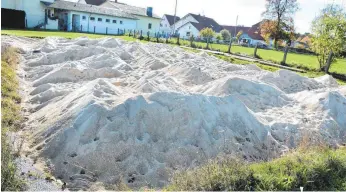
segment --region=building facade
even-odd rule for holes
[[[155,14],[154,15],[152,7],[143,8],[129,5],[112,1],[107,1],[100,5],[99,6],[101,7],[110,8],[114,10],[120,11],[125,13],[130,14],[137,18],[136,26],[135,31],[141,31],[145,36],[149,31],[150,36],[154,36],[154,34],[159,32],[161,18]]]
[[[19,10],[25,12],[25,16],[26,28],[38,28],[54,30],[85,32],[107,34],[117,34],[136,30],[137,31],[142,31],[144,36],[148,31],[152,36],[159,31],[160,23],[161,18],[156,15],[152,12],[152,8],[142,8],[114,2],[106,1],[99,5],[95,5],[87,4],[87,1],[65,1],[61,0],[57,1],[53,0],[2,0],[1,7],[10,10]]]
[[[2,0],[1,3],[1,8],[13,10],[17,10],[24,11],[25,13],[25,18],[26,28],[34,28],[34,27],[42,25],[45,21],[45,16],[47,7],[45,3],[52,3],[55,1],[53,0],[43,0],[45,1],[39,0]],[[52,21],[48,27],[48,28],[52,26],[52,24],[53,26],[55,21]]]

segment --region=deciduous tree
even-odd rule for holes
[[[236,36],[237,40],[239,41],[240,36],[244,33],[243,32],[241,29]]]
[[[215,35],[215,32],[210,28],[205,28],[200,31],[200,36],[204,38],[207,42],[207,47],[205,48],[209,49],[209,44],[212,39]]]
[[[272,22],[268,23],[271,25],[269,29],[274,40],[275,46],[276,48],[277,46],[277,42],[280,38],[280,36],[284,35],[286,30],[282,29],[291,23],[292,21],[293,23],[293,17],[296,12],[299,8],[297,0],[266,0],[266,8],[265,12],[262,13],[263,17],[268,20]]]
[[[222,31],[221,29],[221,33],[220,31],[223,40],[225,41],[229,41],[230,39],[230,32],[228,30],[224,29]]]
[[[327,5],[321,12],[319,16],[316,17],[312,23],[312,31],[313,35],[312,40],[312,49],[317,55],[318,61],[320,65],[320,69],[325,69],[325,65],[329,55],[332,50],[334,58],[333,56],[332,62],[337,55],[341,53],[345,45],[346,39],[346,13],[344,9],[340,6],[336,5]],[[328,69],[325,70],[328,71]]]

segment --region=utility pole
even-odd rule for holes
[[[177,0],[176,0],[175,7],[174,21],[173,26],[173,34],[175,34],[175,27],[176,19],[177,5]]]
[[[234,38],[235,38],[237,34],[236,33],[237,26],[238,20],[238,16],[237,14],[236,21],[235,30],[234,34]]]

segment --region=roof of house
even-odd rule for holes
[[[104,2],[108,0],[86,0],[84,1],[88,4],[96,5],[100,5],[104,3]]]
[[[167,19],[170,26],[174,24],[174,16],[172,15],[165,14],[165,16]],[[180,17],[176,16],[175,21],[176,22],[180,20]]]
[[[84,12],[97,14],[113,16],[118,17],[134,19],[138,19],[132,15],[125,12],[119,11],[117,11],[113,9],[101,7],[97,6],[71,2],[65,1],[55,1],[54,3],[48,6],[48,7],[52,8],[68,10]]]
[[[235,32],[236,36],[240,31],[243,31],[245,33],[252,27],[237,26],[229,26],[223,25],[223,28],[229,31],[232,35],[233,37],[235,29],[236,30],[236,34]]]
[[[198,30],[209,27],[210,28],[212,28],[215,32],[219,33],[223,28],[222,26],[217,23],[214,19],[199,15],[189,13],[188,15],[190,15],[198,21],[198,24],[193,24]],[[194,23],[196,22],[192,22],[190,23]]]
[[[250,27],[238,26],[237,25],[237,29],[234,28],[236,27],[234,26],[222,26],[226,29],[232,34],[233,34],[235,30],[236,30],[236,33],[237,35],[239,31],[243,31],[243,33],[245,33],[251,38],[257,40],[264,40],[264,39],[261,35],[260,29],[259,29],[261,22],[258,22]]]
[[[133,6],[122,3],[120,3],[112,1],[107,1],[103,3],[102,2],[101,6],[107,3],[113,6],[108,8],[117,10],[122,12],[126,12],[126,13],[140,16],[144,16],[148,17],[147,13],[147,9],[145,8]],[[162,18],[153,13],[152,17],[151,18],[161,19]]]

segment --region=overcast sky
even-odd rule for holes
[[[236,25],[236,16],[239,15],[238,24],[241,25],[250,26],[260,21],[261,19],[261,14],[265,8],[265,0],[178,0],[177,16],[181,17],[189,13],[201,14],[214,19],[220,24],[225,25]],[[343,5],[346,9],[346,0],[298,0],[300,8],[295,17],[295,22],[298,33],[310,32],[310,26],[311,22],[315,16],[326,4],[333,3]],[[145,7],[152,6],[154,13],[159,15],[168,14],[174,15],[175,0],[119,0],[117,1],[141,7]]]

